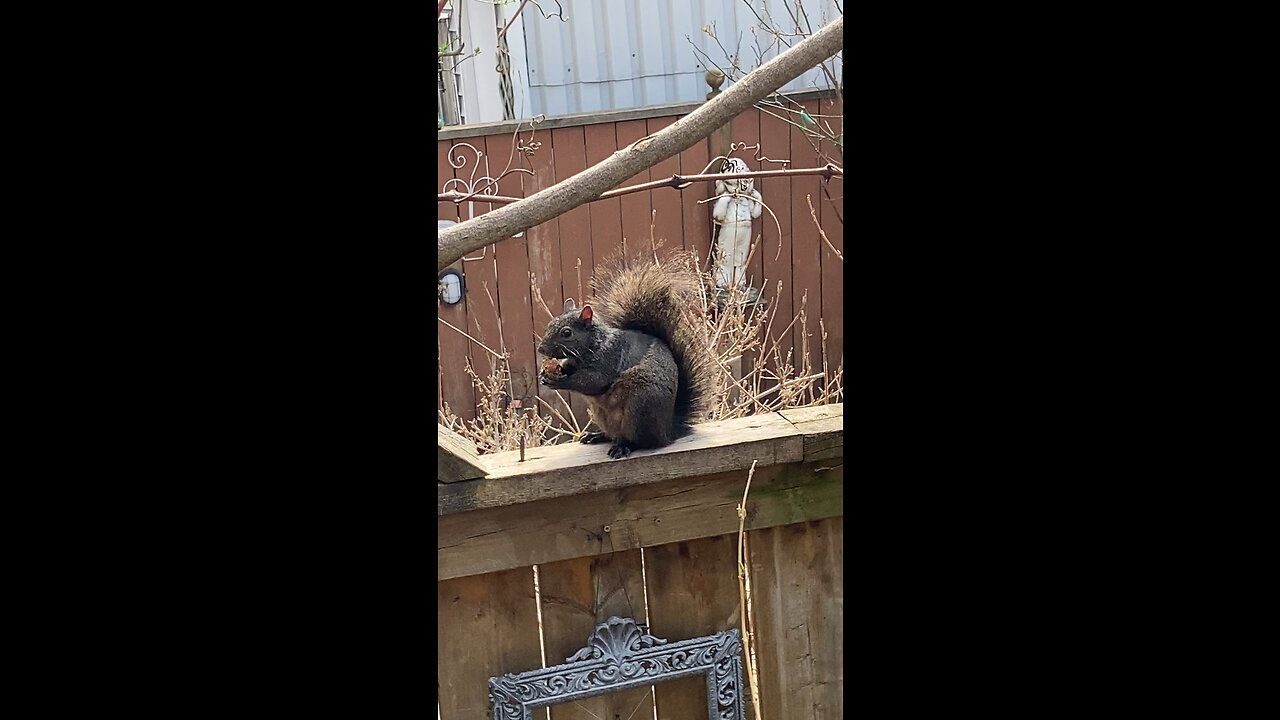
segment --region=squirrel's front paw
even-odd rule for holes
[[[611,458],[620,459],[628,456],[631,451],[631,447],[620,441],[616,441],[609,449],[608,454]]]
[[[580,440],[581,444],[592,444],[601,442],[611,439],[601,432],[585,432]]]

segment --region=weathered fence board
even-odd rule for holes
[[[448,402],[452,413],[466,420],[475,417],[475,401],[473,388],[470,378],[462,371],[470,352],[468,340],[460,333],[437,322],[439,351],[438,362],[439,387],[438,409],[443,409],[443,403]],[[443,320],[462,331],[468,328],[467,307],[467,293],[463,293],[463,301],[453,305],[438,302],[438,320]],[[446,180],[454,177],[454,170],[449,159],[449,143],[440,140],[438,144],[438,164],[439,182],[443,185]],[[438,219],[459,222],[459,209],[455,203],[438,203]],[[462,261],[457,261],[450,268],[466,275]]]
[[[613,198],[590,203],[592,253],[594,265],[584,269],[584,279],[594,275],[594,269],[616,253],[621,246],[624,232],[621,198]],[[616,123],[585,126],[586,162],[588,167],[598,164],[626,145],[618,135]]]
[[[747,528],[762,528],[843,514],[843,464],[833,459],[843,454],[842,404],[700,424],[683,450],[671,445],[646,457],[637,453],[622,461],[600,461],[596,446],[569,445],[537,449],[544,466],[530,466],[502,453],[478,458],[488,477],[438,486],[438,580],[711,536],[734,531],[738,526],[737,508],[751,462],[756,463]],[[625,468],[627,473],[602,471],[602,466]],[[803,457],[807,449],[816,463]]]
[[[438,580],[597,554],[606,535],[614,550],[639,548],[736,531],[738,526],[737,506],[740,502],[747,471],[739,470],[706,476],[676,479],[640,487],[587,494],[442,516],[438,518]],[[826,462],[756,468],[746,525],[749,530],[843,514],[843,470]]]
[[[650,601],[650,632],[656,636],[672,640],[711,634],[738,626],[739,595],[736,565],[737,537],[733,534],[662,545],[646,549],[646,567]],[[705,717],[707,703],[704,677],[696,676],[654,685],[659,720],[677,720]]]
[[[710,203],[698,204],[698,201],[711,197],[714,186],[713,182],[701,181],[677,191],[682,214],[683,244],[687,250],[694,253],[705,263],[711,246],[711,228]],[[680,161],[681,173],[686,175],[703,174],[704,169],[711,173],[714,169],[707,169],[709,154],[706,142],[698,142],[680,153]]]
[[[811,217],[807,198],[812,197],[816,209],[820,194],[820,177],[811,175],[791,177],[792,193],[791,197],[793,230],[792,240],[793,308],[798,313],[803,299],[808,322],[803,327],[798,321],[794,327],[795,367],[803,367],[802,351],[807,348],[812,372],[822,371],[822,354],[818,329],[818,319],[823,312],[820,241],[816,226]],[[816,167],[818,162],[817,155],[808,138],[798,127],[790,126],[790,141],[792,167]],[[817,112],[817,102],[804,102],[804,108],[811,113]]]
[[[536,362],[533,338],[533,315],[530,300],[530,292],[528,231],[520,235],[495,244],[495,266],[502,269],[496,273],[496,292],[499,306],[498,334],[502,339],[502,348],[489,346],[510,353],[510,401],[519,401],[522,407],[536,405]],[[485,138],[492,169],[495,176],[509,165],[513,169],[521,167],[522,153],[513,153],[511,136],[491,135]],[[523,183],[529,176],[519,171],[498,179],[496,194],[519,197],[525,195]]]
[[[620,196],[621,209],[622,238],[628,253],[636,253],[650,247],[651,193],[643,192]],[[618,150],[626,152],[629,145],[647,136],[646,119],[637,119],[617,123],[616,127]],[[621,186],[640,184],[650,180],[649,171],[645,170],[623,182]]]
[[[843,262],[824,242],[821,248],[823,307],[823,319],[828,335],[826,346],[828,356],[827,367],[829,377],[833,376],[843,360],[844,339],[843,324]],[[814,204],[819,210],[821,228],[832,245],[842,253],[844,245],[843,230],[844,224],[836,215],[843,215],[844,178],[834,177],[823,182],[825,189],[820,198],[815,197]],[[817,120],[822,123],[829,123],[835,133],[842,133],[843,127],[840,117],[824,117]],[[825,138],[820,146],[832,158],[840,158],[839,148]],[[818,101],[822,115],[832,115],[836,113],[834,101]]]
[[[783,332],[794,315],[792,293],[792,259],[791,178],[786,176],[758,179],[757,186],[768,209],[762,212],[761,224],[762,246],[760,251],[765,281],[762,294],[770,304],[773,320],[769,332],[769,340],[777,340],[778,357],[765,358],[774,369],[787,360],[787,352],[793,345],[791,331]],[[773,160],[785,160],[790,158],[789,134],[790,126],[782,119],[774,114],[761,112],[761,120],[762,156]],[[771,162],[764,164],[771,168],[785,167]],[[779,139],[785,140],[786,148],[778,148]],[[777,289],[780,280],[782,284],[781,292]]]
[[[467,256],[462,262],[465,275],[468,325],[466,329],[470,337],[470,361],[475,372],[482,378],[498,370],[502,365],[485,347],[499,353],[503,351],[500,332],[497,277],[496,244],[491,244]],[[479,137],[472,144],[484,155],[477,160],[470,151],[464,156],[468,166],[457,169],[456,173],[469,179],[474,168],[476,185],[483,185],[481,177],[496,177],[504,170],[507,154],[503,152],[501,160],[488,151],[488,141],[492,140],[495,151],[499,148],[500,138]],[[481,202],[468,202],[460,206],[461,216],[464,220],[490,212],[493,204]],[[474,402],[479,403],[484,399],[477,391]],[[476,414],[474,406],[471,415],[463,418],[473,418]],[[445,372],[458,372],[451,368],[445,368]],[[482,194],[492,194],[493,190],[489,189]]]
[[[752,531],[748,540],[751,556],[754,616],[757,624],[754,644],[759,665],[761,707],[764,720],[842,720],[843,708],[843,516],[830,519]]]
[[[645,607],[641,549],[632,550],[539,565],[539,580],[542,604],[543,631],[548,666],[559,664],[585,645],[596,625],[613,616],[634,618],[639,625],[647,623]],[[639,708],[635,717],[651,717],[652,700],[649,686],[552,706],[551,720],[594,720],[598,718],[633,717],[631,713]]]
[[[580,306],[585,300],[594,266],[591,210],[593,205],[600,205],[604,203],[590,203],[573,209],[559,217],[561,261],[560,273],[562,288],[559,295],[545,298],[551,317],[561,314],[565,299],[573,298]],[[587,149],[584,129],[580,127],[556,128],[552,131],[555,175],[557,183],[587,169]],[[583,427],[587,422],[586,400],[581,394],[564,392],[559,397],[568,399],[574,417]],[[551,318],[535,312],[535,330],[540,336]],[[561,401],[553,398],[554,392],[543,398],[568,418],[568,414]],[[544,408],[539,411],[544,417],[550,413]]]
[[[683,217],[680,194],[672,189],[653,193],[641,193],[649,196],[653,213],[653,237],[661,244],[660,257],[667,257],[670,253],[684,248]],[[648,172],[650,181],[664,180],[682,172],[679,153],[651,167]],[[646,124],[646,135],[653,135],[674,123],[677,118],[673,117],[649,118]],[[643,237],[648,238],[650,233],[646,232]]]
[[[514,670],[541,667],[537,620],[537,609],[532,581],[532,569],[526,568],[438,582],[438,644],[440,708],[442,720],[461,720],[486,717],[488,709],[487,678]]]
[[[561,307],[562,278],[561,273],[562,263],[560,218],[553,219],[530,228],[526,231],[527,237],[529,270],[533,277],[533,286],[538,290],[536,295],[532,288],[525,287],[530,297],[531,322],[530,329],[530,341],[534,348],[551,316],[544,309],[544,302],[548,310]],[[534,172],[533,176],[521,175],[526,197],[556,184],[554,164],[553,134],[549,131],[533,133],[533,142],[543,144],[524,159],[527,167]],[[545,416],[548,412],[535,401],[534,396],[548,402],[554,402],[555,392],[537,382],[535,357],[534,367],[530,368],[531,378],[530,397],[527,407],[535,408],[538,414]],[[537,300],[540,293],[543,303]]]
[[[526,449],[524,462],[520,462],[520,450],[484,455],[489,473],[485,479],[465,484],[456,483],[440,488],[438,512],[444,514],[623,487],[631,488],[669,478],[694,474],[709,474],[750,467],[752,459],[763,466],[802,460],[802,439],[787,420],[776,412],[695,426],[690,434],[663,448],[634,451],[622,461],[608,460],[606,445],[559,444]],[[625,463],[626,474],[599,472],[602,463]]]
[[[553,314],[559,314],[564,299],[571,297],[579,302],[583,301],[593,267],[593,225],[590,211],[600,203],[588,203],[574,208],[558,218],[560,235],[562,292],[557,296],[548,296],[546,300]],[[588,168],[586,133],[582,127],[556,129],[552,131],[554,159],[555,182],[562,182]]]

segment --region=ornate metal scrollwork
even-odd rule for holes
[[[742,683],[740,634],[735,628],[712,635],[673,642],[645,634],[631,618],[610,617],[607,621],[596,626],[586,646],[572,655],[562,665],[489,678],[489,696],[493,720],[532,720],[534,709],[557,703],[589,697],[691,675],[704,674],[707,680],[708,720],[745,720]]]

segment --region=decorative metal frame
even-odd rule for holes
[[[546,706],[692,675],[705,674],[707,678],[707,720],[745,720],[740,634],[737,629],[671,643],[644,633],[633,619],[614,616],[596,626],[585,647],[557,666],[488,678],[492,720],[533,720],[533,710]]]

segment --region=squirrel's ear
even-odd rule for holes
[[[572,297],[565,300],[563,312],[572,312],[577,310],[576,304]]]
[[[589,304],[583,306],[579,318],[583,322],[589,324],[592,322],[593,314],[593,310]]]

